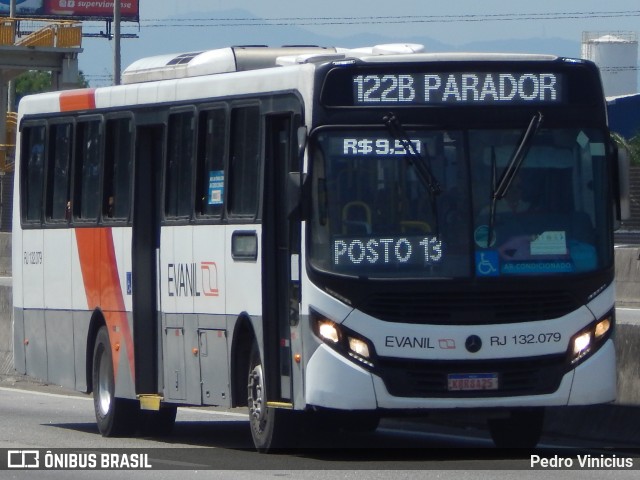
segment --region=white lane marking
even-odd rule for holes
[[[12,392],[15,393],[35,395],[55,398],[74,399],[85,401],[93,401],[92,396],[81,396],[69,394],[61,394],[20,389],[21,388],[0,387],[0,391]],[[216,415],[234,417],[246,419],[248,418],[248,414],[228,411],[206,410],[195,407],[180,407],[180,410],[191,413],[198,413],[208,415]],[[202,407],[206,409],[210,407]]]

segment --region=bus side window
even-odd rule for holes
[[[102,164],[102,123],[98,120],[92,121],[78,122],[76,129],[75,182],[75,187],[73,207],[75,219],[84,221],[97,221],[101,207],[100,196],[100,183]]]
[[[132,120],[128,118],[109,119],[106,123],[106,145],[104,171],[104,181],[102,207],[103,218],[114,219],[127,219],[129,215],[133,155],[132,144]]]
[[[167,142],[167,159],[165,183],[165,215],[170,218],[183,218],[191,216],[191,177],[194,148],[195,118],[194,113],[190,111],[170,115]]]
[[[46,127],[43,125],[26,127],[23,132],[22,156],[23,160],[22,165],[22,215],[23,221],[29,222],[40,221],[42,216],[42,199],[44,183],[45,139]]]
[[[70,191],[70,171],[72,151],[72,138],[73,126],[70,122],[61,124],[53,124],[50,126],[49,149],[48,161],[49,163],[47,185],[48,183],[46,209],[46,218],[53,221],[60,220],[69,220],[70,210],[69,211]]]
[[[230,149],[228,210],[230,214],[238,216],[256,216],[260,189],[259,187],[260,171],[259,157],[260,147],[260,125],[259,106],[241,107],[233,109],[231,116],[231,142]]]
[[[199,138],[197,165],[197,175],[195,196],[196,208],[196,216],[201,217],[221,217],[225,200],[225,166],[226,134],[226,110],[222,108],[218,108],[201,112],[199,119]]]

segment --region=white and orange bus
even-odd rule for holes
[[[388,45],[352,50],[305,47],[238,47],[141,59],[124,71],[122,86],[55,92],[26,97],[20,104],[13,247],[15,367],[19,372],[93,395],[98,428],[104,436],[132,434],[138,427],[170,431],[178,406],[248,406],[254,445],[263,452],[287,443],[307,420],[325,432],[338,428],[375,429],[381,416],[459,409],[487,418],[496,445],[534,446],[539,440],[546,406],[597,404],[613,401],[616,392],[613,229],[620,216],[620,169],[608,129],[604,97],[597,67],[586,61],[539,55],[428,54],[418,45]]]

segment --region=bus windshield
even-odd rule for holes
[[[611,262],[608,254],[611,205],[595,202],[599,198],[608,198],[604,133],[596,130],[540,128],[533,138],[505,196],[495,201],[492,219],[491,206],[496,186],[522,139],[522,128],[483,130],[422,130],[413,128],[406,131],[406,139],[400,140],[385,129],[323,129],[316,134],[312,143],[312,214],[310,233],[310,262],[315,269],[327,273],[375,278],[429,278],[523,276],[582,273],[599,269]],[[420,178],[413,163],[417,154],[439,187],[436,191]]]

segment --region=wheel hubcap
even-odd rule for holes
[[[104,350],[100,356],[99,365],[99,379],[96,391],[100,412],[104,417],[109,412],[112,396],[109,387],[110,369],[108,364],[105,360]]]
[[[263,385],[263,375],[261,365],[256,365],[249,375],[248,392],[248,399],[249,413],[252,425],[260,431],[263,429],[266,415],[266,409],[264,404]]]

